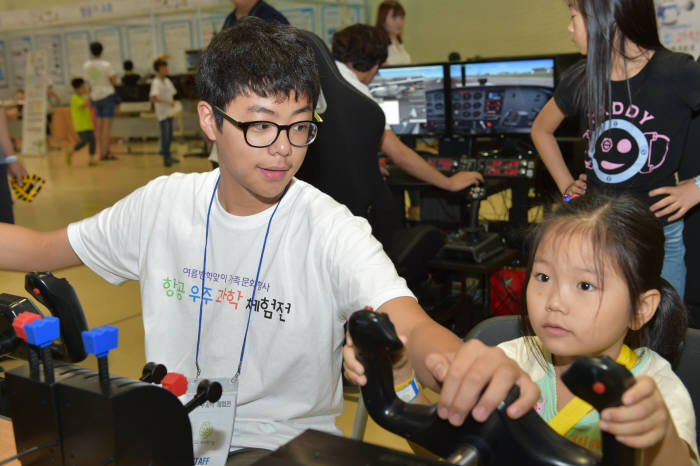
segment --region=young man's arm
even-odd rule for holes
[[[407,337],[406,347],[418,378],[426,385],[440,394],[438,414],[455,425],[460,425],[471,410],[474,419],[484,421],[504,398],[515,383],[520,387],[521,395],[508,409],[509,416],[517,419],[531,408],[539,397],[539,389],[524,371],[499,348],[486,346],[478,340],[462,341],[454,334],[431,319],[412,297],[402,297],[390,300],[381,306],[377,311],[387,313],[395,327],[398,335]],[[486,391],[478,398],[485,387]]]
[[[440,171],[433,167],[424,159],[418,154],[403,143],[392,130],[386,129],[383,135],[380,146],[381,150],[397,165],[404,171],[414,177],[438,187],[450,191],[459,191],[479,182],[484,182],[483,176],[479,172],[461,171],[449,177],[443,175]]]
[[[69,242],[66,228],[51,232],[40,232],[16,225],[0,223],[0,269],[25,272],[36,271],[51,271],[82,264]]]

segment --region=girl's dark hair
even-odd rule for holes
[[[197,72],[197,87],[200,99],[212,105],[224,109],[236,96],[251,93],[264,97],[290,98],[292,91],[298,99],[305,97],[309,100],[310,108],[315,108],[320,92],[319,74],[312,46],[300,30],[290,26],[272,22],[267,22],[255,17],[246,17],[234,26],[216,34],[202,55]],[[218,112],[214,112],[217,126],[220,130],[224,119]]]
[[[388,53],[387,48],[387,44],[379,28],[370,25],[358,23],[347,27],[337,32],[333,35],[332,46],[332,52],[334,59],[343,63],[351,63],[355,69],[362,72],[370,70],[375,65],[381,65],[386,61]]]
[[[648,346],[672,363],[676,361],[681,352],[687,326],[687,311],[678,293],[661,275],[664,255],[664,234],[662,225],[645,204],[630,195],[609,196],[602,194],[586,194],[567,203],[562,202],[549,217],[532,229],[528,238],[529,252],[528,268],[524,286],[525,291],[531,278],[534,259],[537,249],[545,236],[551,234],[560,237],[580,234],[589,238],[593,244],[596,271],[603,281],[604,262],[610,261],[624,279],[629,291],[630,312],[636,309],[641,295],[648,290],[657,289],[661,295],[660,303],[653,317],[639,330],[628,332],[624,342],[632,348]],[[527,302],[525,298],[521,313],[521,330],[524,336],[535,336],[528,318]],[[528,337],[529,346],[542,361],[542,354]]]
[[[384,27],[386,19],[389,14],[393,16],[400,16],[405,17],[405,9],[397,0],[385,0],[378,7],[375,25],[381,32],[387,44],[390,44],[390,39]],[[400,34],[397,37],[399,43],[402,43],[402,38]]]
[[[568,70],[565,79],[569,79],[576,84],[575,103],[584,113],[591,129],[602,123],[606,111],[612,114],[611,109],[612,105],[610,92],[611,78],[611,57],[614,50],[626,59],[636,58],[629,55],[625,47],[625,40],[628,39],[643,49],[657,50],[664,48],[659,38],[656,20],[656,10],[653,0],[571,0],[585,21],[587,32],[587,56],[585,60]]]

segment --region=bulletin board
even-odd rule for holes
[[[123,74],[123,61],[129,58],[134,64],[134,72],[143,75],[153,74],[152,63],[158,55],[167,55],[170,74],[187,73],[185,50],[205,48],[222,27],[226,17],[232,10],[231,0],[86,0],[74,4],[43,7],[35,10],[15,10],[4,13],[0,25],[0,97],[8,96],[24,84],[26,56],[33,50],[47,50],[49,79],[58,87],[69,89],[71,78],[82,76],[83,63],[90,58],[89,45],[91,41],[100,41],[103,46],[102,58],[110,62],[118,78]],[[351,24],[368,21],[368,0],[266,0],[286,16],[292,25],[315,33],[329,43],[335,31]]]

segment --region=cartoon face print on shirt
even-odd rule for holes
[[[653,131],[649,132],[643,132],[644,124],[655,117],[633,105],[626,108],[621,102],[612,102],[613,118],[607,120],[593,132],[587,131],[583,137],[588,140],[588,147],[586,163],[586,168],[592,170],[600,181],[613,184],[625,182],[637,174],[648,174],[664,164],[669,147],[670,139],[666,136]]]

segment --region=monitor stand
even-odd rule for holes
[[[505,250],[501,237],[496,233],[484,231],[478,224],[478,213],[481,199],[486,197],[485,190],[481,187],[476,186],[471,189],[469,193],[471,200],[469,208],[470,210],[469,226],[461,228],[452,234],[448,235],[447,239],[442,251],[443,256],[458,259],[468,259],[480,264]]]

